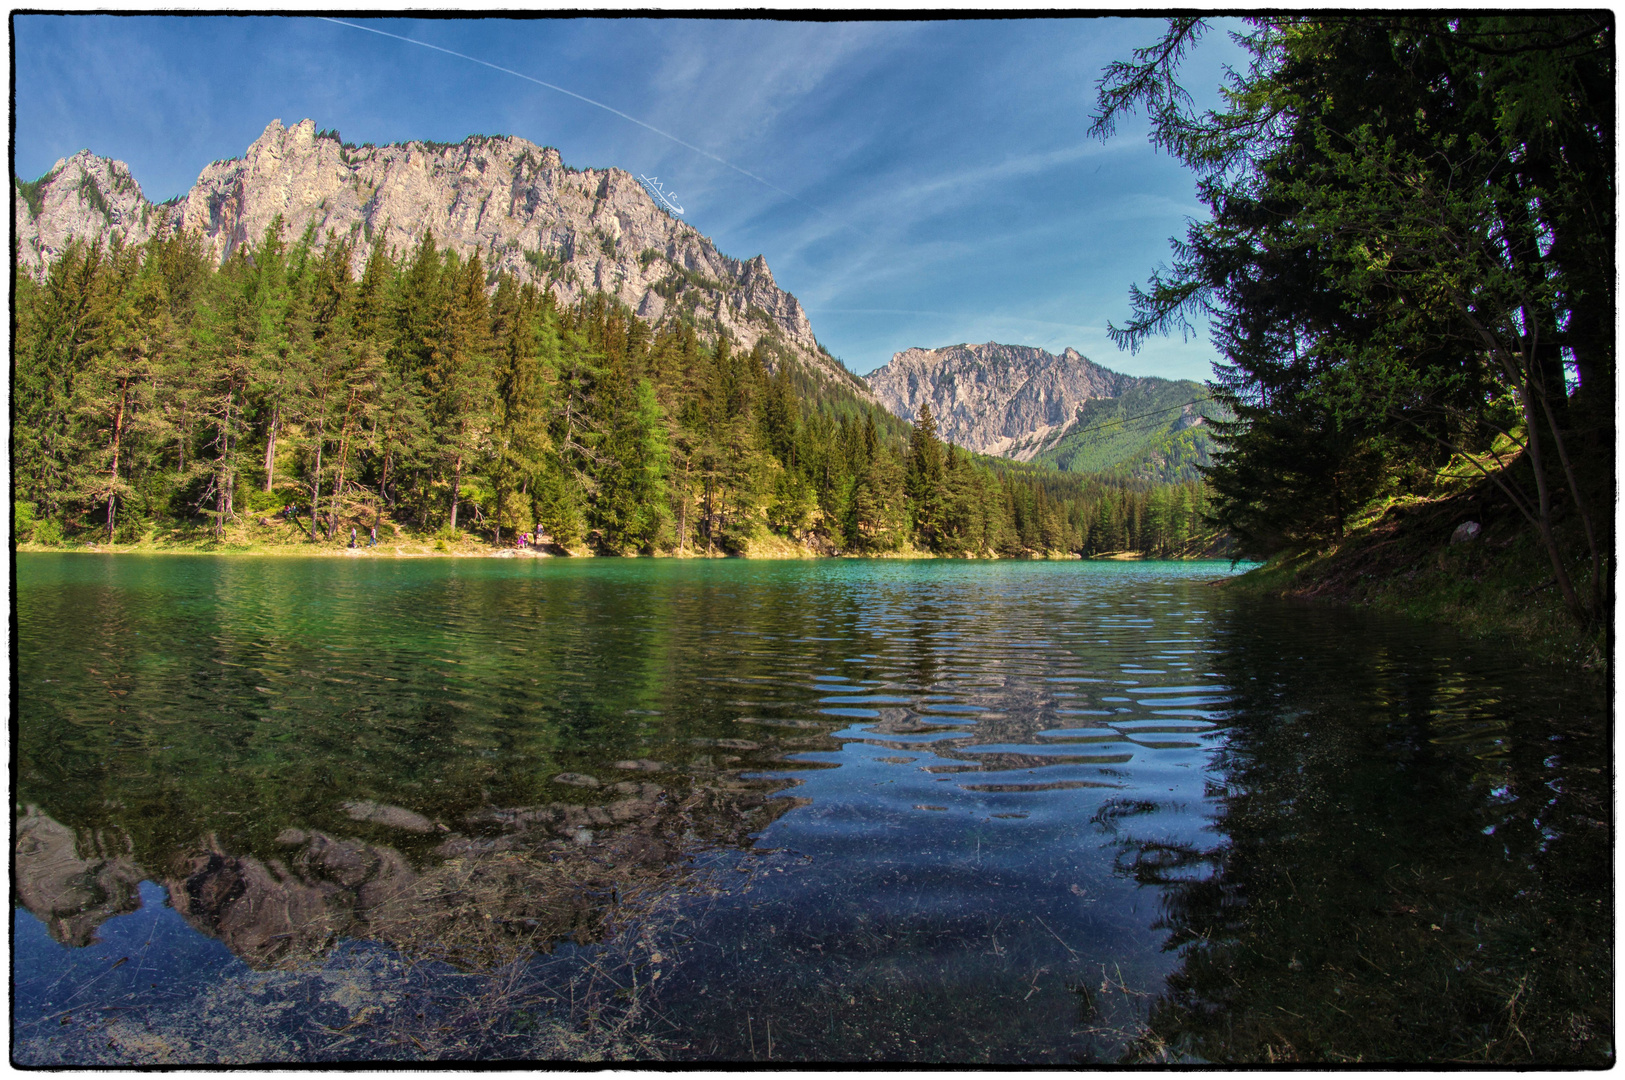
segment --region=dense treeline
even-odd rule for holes
[[[1227,444],[1209,471],[1218,522],[1254,555],[1341,539],[1350,521],[1392,500],[1431,497],[1444,467],[1471,468],[1525,520],[1571,613],[1582,626],[1595,626],[1608,614],[1613,486],[1615,65],[1611,12],[1414,14],[1402,12],[1254,17],[1235,39],[1251,53],[1247,69],[1231,73],[1222,108],[1198,115],[1176,80],[1178,60],[1206,29],[1198,17],[1173,18],[1162,41],[1107,69],[1095,129],[1105,135],[1123,112],[1144,105],[1151,114],[1153,141],[1195,169],[1210,218],[1192,224],[1170,267],[1133,294],[1134,318],[1114,332],[1120,344],[1137,346],[1148,334],[1195,327],[1191,316],[1209,317],[1221,355],[1215,394],[1235,418],[1217,427]]]
[[[978,460],[938,439],[928,411],[911,430],[850,397],[824,390],[768,340],[745,352],[724,338],[709,346],[682,320],[651,326],[603,295],[561,310],[553,295],[423,238],[412,252],[358,251],[355,238],[285,240],[278,221],[254,247],[240,246],[217,267],[196,236],[176,235],[137,246],[74,242],[37,282],[19,275],[15,321],[13,457],[18,536],[50,543],[70,536],[126,544],[162,528],[225,538],[279,513],[317,544],[397,528],[504,544],[537,529],[558,545],[614,552],[732,553],[770,532],[830,552],[876,553],[908,548],[972,555],[1122,551],[1183,555],[1212,547],[1204,489],[1082,478]]]

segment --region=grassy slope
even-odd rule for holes
[[[1287,553],[1226,584],[1228,588],[1263,595],[1321,599],[1363,605],[1449,624],[1474,636],[1513,639],[1542,661],[1606,672],[1610,645],[1607,627],[1583,633],[1566,609],[1554,581],[1549,557],[1530,526],[1489,481],[1462,481],[1435,498],[1395,501],[1354,524],[1343,541],[1316,551]],[[1580,521],[1560,506],[1554,516],[1559,539],[1569,553],[1568,566],[1582,595],[1589,586],[1590,574]],[[1484,529],[1475,541],[1453,544],[1449,541],[1458,524],[1477,520]],[[1610,507],[1612,499],[1592,499],[1592,506]]]
[[[1182,418],[1179,406],[1207,396],[1208,390],[1197,382],[1147,379],[1117,398],[1088,400],[1079,410],[1080,426],[1034,457],[1034,463],[1073,473],[1107,473],[1165,481],[1186,481],[1200,479],[1195,467],[1208,461],[1213,444],[1206,426],[1178,428]],[[1205,404],[1197,407],[1211,416],[1215,406]]]

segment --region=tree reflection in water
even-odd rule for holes
[[[1161,891],[1161,926],[1184,961],[1154,1005],[1131,1059],[1243,1062],[1443,1062],[1601,1066],[1612,1062],[1612,910],[1604,703],[1600,690],[1555,685],[1524,670],[1498,677],[1492,666],[1404,648],[1404,636],[1349,635],[1323,647],[1299,642],[1293,666],[1283,667],[1279,615],[1241,609],[1220,628],[1215,665],[1235,694],[1226,740],[1214,763],[1215,843],[1207,848],[1134,838],[1132,805],[1096,821],[1119,836],[1121,871]]]

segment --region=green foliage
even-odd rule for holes
[[[43,188],[60,174],[60,170],[52,170],[33,181],[15,180],[16,189],[22,196],[28,208],[30,219],[38,219],[43,205]]]
[[[82,199],[101,215],[106,221],[111,222],[111,210],[99,185],[93,177],[87,173],[82,175],[80,183],[77,189]]]
[[[1214,390],[1233,418],[1216,426],[1226,445],[1208,470],[1217,496],[1213,516],[1255,554],[1329,542],[1365,504],[1397,494],[1424,494],[1451,457],[1474,463],[1518,511],[1549,554],[1556,585],[1582,627],[1604,618],[1611,517],[1594,510],[1612,498],[1613,393],[1614,81],[1613,21],[1606,13],[1488,13],[1460,16],[1396,13],[1370,18],[1313,15],[1255,16],[1241,41],[1253,63],[1230,75],[1223,109],[1197,116],[1174,78],[1178,58],[1204,30],[1199,18],[1173,18],[1163,41],[1108,69],[1095,128],[1106,134],[1122,113],[1144,104],[1152,115],[1153,141],[1196,169],[1210,214],[1175,245],[1174,266],[1133,291],[1134,316],[1112,336],[1134,348],[1152,333],[1191,329],[1206,315],[1223,356]],[[1579,517],[1587,543],[1579,560],[1556,541],[1562,513]]]
[[[287,504],[287,494],[282,491],[268,491],[256,488],[252,488],[241,494],[235,502],[245,510],[255,514],[279,511]]]
[[[544,252],[539,251],[524,251],[521,255],[539,277],[546,277],[553,274],[563,265],[563,261],[556,252]]]
[[[23,541],[31,539],[37,523],[34,507],[31,502],[20,500],[13,500],[13,538],[17,541]]]
[[[387,520],[434,537],[441,548],[475,539],[501,545],[536,527],[558,544],[610,553],[739,553],[770,533],[841,552],[881,553],[913,548],[965,556],[1088,553],[1129,548],[1175,555],[1201,550],[1214,539],[1196,527],[1203,500],[1182,495],[1176,511],[1142,480],[1059,475],[1050,469],[975,458],[939,441],[929,414],[915,428],[856,397],[848,387],[808,368],[771,333],[744,351],[724,335],[707,346],[692,323],[672,317],[652,326],[601,293],[560,310],[553,293],[443,248],[428,234],[408,253],[371,249],[358,279],[352,272],[355,235],[288,238],[279,220],[215,268],[196,238],[155,239],[139,247],[71,244],[40,282],[19,278],[15,361],[15,498],[33,514],[32,536],[107,536],[124,543],[158,528],[205,530],[217,540],[287,507],[312,542],[335,542]]]
[[[696,271],[688,269],[673,263],[669,265],[667,276],[653,286],[654,291],[668,299],[673,299],[688,291],[689,298],[696,300],[701,292],[729,292],[732,286],[708,277]]]
[[[1033,457],[1034,461],[1065,472],[1104,473],[1171,483],[1199,479],[1201,468],[1208,465],[1215,446],[1210,422],[1224,414],[1205,387],[1190,380],[1145,379],[1135,382],[1120,397],[1088,400],[1078,411],[1076,427]]]

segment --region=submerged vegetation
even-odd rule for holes
[[[708,345],[682,317],[650,325],[602,294],[561,309],[550,291],[487,272],[480,257],[439,248],[430,234],[405,254],[308,231],[290,246],[275,222],[255,246],[240,245],[217,267],[196,236],[70,244],[40,283],[19,275],[14,361],[16,538],[34,543],[329,544],[372,534],[455,549],[513,543],[517,534],[542,532],[556,548],[605,554],[735,554],[788,547],[819,554],[923,553],[977,556],[1204,553],[1217,545],[1201,485],[1086,476],[977,458],[938,439],[928,411],[911,427],[809,371],[770,334],[746,352],[724,336]]]

